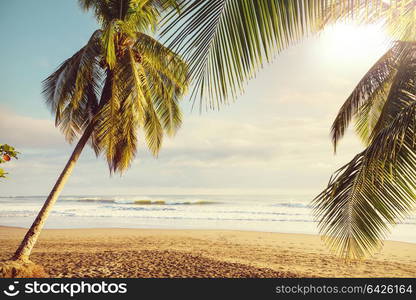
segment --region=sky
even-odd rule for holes
[[[338,153],[334,155],[329,135],[331,124],[338,110],[363,75],[390,46],[382,29],[379,25],[361,26],[350,24],[336,24],[318,35],[301,42],[280,54],[275,61],[259,72],[256,78],[247,84],[245,93],[233,103],[219,110],[199,113],[198,109],[192,111],[188,98],[183,99],[184,123],[174,138],[166,139],[158,158],[154,159],[142,143],[136,159],[126,174],[110,176],[105,160],[101,157],[96,158],[91,149],[85,149],[72,175],[62,193],[66,195],[132,195],[177,194],[299,194],[313,198],[324,188],[333,172],[351,159],[364,147],[351,130],[342,141]],[[8,179],[0,181],[0,196],[35,195],[47,195],[52,187],[70,155],[73,145],[68,145],[53,122],[53,117],[44,103],[41,93],[41,81],[51,73],[67,58],[84,45],[97,27],[94,17],[78,8],[77,1],[35,0],[0,1],[0,32],[3,40],[0,50],[0,143],[13,145],[21,153],[18,159],[1,166],[9,173]]]

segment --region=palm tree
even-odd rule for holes
[[[159,153],[164,133],[173,135],[181,124],[181,113],[178,102],[187,89],[187,64],[176,54],[145,33],[154,31],[161,13],[166,9],[176,9],[175,0],[78,0],[83,9],[93,11],[101,27],[93,33],[87,44],[66,61],[43,82],[44,88],[43,92],[48,106],[55,115],[56,124],[62,131],[69,142],[79,139],[73,152],[38,215],[14,255],[13,260],[28,261],[31,251],[52,208],[71,173],[82,151],[87,143],[91,145],[97,155],[104,154],[111,172],[122,172],[129,167],[136,154],[137,142],[137,131],[140,127],[144,132],[148,147],[155,156]]]
[[[390,15],[387,23],[391,33],[398,39],[387,52],[375,64],[361,80],[341,108],[333,124],[331,134],[335,150],[352,119],[355,121],[355,130],[367,147],[364,151],[356,155],[351,161],[336,172],[325,190],[315,198],[313,204],[324,239],[333,251],[347,259],[351,258],[356,259],[372,254],[382,246],[382,241],[394,225],[402,221],[414,212],[416,207],[416,143],[416,18],[416,1],[403,1],[402,5],[391,6],[386,12]]]

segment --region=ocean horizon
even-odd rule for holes
[[[193,229],[234,230],[268,232],[312,234],[318,234],[317,224],[313,216],[311,205],[311,198],[304,195],[211,195],[203,194],[199,195],[147,195],[111,196],[84,195],[60,196],[49,217],[44,228],[55,229],[88,228],[128,228],[151,229]],[[0,200],[0,225],[5,226],[29,227],[46,199],[46,196],[2,196]],[[412,217],[393,228],[391,234],[387,236],[387,240],[391,240],[416,243],[416,217]]]

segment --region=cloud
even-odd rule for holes
[[[192,117],[185,123],[183,128],[174,140],[168,140],[159,158],[174,167],[216,168],[225,166],[232,167],[242,166],[275,168],[291,168],[304,167],[305,163],[311,166],[322,168],[330,165],[325,162],[332,157],[332,148],[329,137],[328,119],[274,118],[264,120],[258,119],[243,123],[236,120],[217,120],[213,121],[208,118],[200,117]],[[361,149],[355,138],[348,135],[344,141],[342,149],[347,153]]]
[[[18,149],[27,148],[40,148],[61,147],[65,145],[65,141],[64,138],[55,127],[53,122],[50,120],[40,119],[19,115],[8,109],[0,106],[0,119],[1,143],[7,143],[13,145]]]
[[[349,134],[342,142],[340,150],[341,155],[333,156],[329,135],[329,128],[332,117],[324,114],[319,118],[294,117],[291,112],[286,115],[276,114],[272,108],[268,113],[252,115],[248,120],[246,111],[236,114],[186,116],[183,126],[174,138],[166,138],[158,159],[153,159],[143,142],[137,157],[131,168],[122,177],[116,176],[110,178],[104,158],[96,159],[91,150],[86,149],[65,189],[65,194],[77,194],[138,193],[142,190],[158,192],[172,190],[190,191],[247,190],[253,191],[290,190],[304,193],[307,189],[317,192],[327,181],[331,173],[344,163],[348,162],[361,147],[355,136]],[[12,177],[3,191],[10,194],[43,194],[47,193],[67,161],[73,146],[69,146],[50,120],[35,119],[2,110],[0,129],[7,132],[2,139],[24,150],[19,160],[7,166]],[[274,103],[276,107],[282,104]]]

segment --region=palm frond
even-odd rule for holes
[[[399,43],[405,45],[402,57],[397,66],[397,71],[390,88],[384,105],[379,118],[371,134],[371,138],[375,136],[386,126],[390,124],[392,120],[396,118],[397,114],[405,107],[414,101],[414,96],[416,93],[416,85],[415,81],[416,75],[416,42],[401,42]]]
[[[189,85],[188,75],[189,69],[188,64],[179,55],[150,36],[139,32],[136,36],[136,42],[134,47],[141,55],[143,59],[143,63],[145,63],[154,70],[157,70],[163,73],[166,78],[179,88],[181,93],[186,93]]]
[[[151,95],[155,110],[161,122],[164,129],[169,135],[173,135],[179,128],[182,122],[182,114],[179,107],[179,102],[183,95],[187,91],[188,85],[187,77],[188,67],[179,56],[150,37],[142,34],[138,38],[136,45],[136,49],[143,54],[142,62],[146,86]]]
[[[138,112],[137,104],[130,95],[122,104],[118,112],[119,118],[123,121],[118,124],[117,131],[118,139],[115,145],[115,153],[109,165],[111,171],[121,173],[129,168],[136,155],[137,149],[137,133],[142,117]]]
[[[152,94],[151,83],[149,82],[144,69],[143,66],[139,66],[139,71],[143,86],[143,92],[146,102],[146,109],[145,111],[143,128],[147,145],[150,150],[154,156],[157,156],[160,150],[162,144],[164,131],[158,115],[156,111],[155,106],[154,99]]]
[[[414,180],[416,176],[416,98],[413,94],[414,101],[402,109],[391,123],[380,131],[367,148],[359,154],[349,163],[336,172],[334,177],[323,192],[314,199],[313,204],[316,216],[319,221],[319,227],[324,239],[332,250],[345,258],[362,258],[373,253],[378,249],[382,242],[393,226],[415,212],[416,204],[416,184]]]
[[[397,0],[391,2],[385,14],[385,18],[388,31],[393,39],[401,41],[414,42],[416,38],[416,5],[415,1],[411,0]]]
[[[46,103],[55,117],[56,126],[59,126],[65,135],[66,139],[70,142],[79,134],[80,134],[96,112],[98,104],[97,95],[99,95],[101,82],[101,73],[99,63],[99,58],[101,51],[99,40],[101,32],[97,30],[92,36],[86,45],[82,48],[70,58],[65,61],[56,71],[43,81],[43,93]]]
[[[396,224],[413,212],[415,205],[414,186],[407,175],[409,167],[406,161],[397,161],[395,167],[397,174],[393,179],[389,168],[381,165],[377,166],[378,171],[376,176],[370,172],[376,167],[369,168],[367,162],[369,151],[364,151],[358,155],[349,163],[338,171],[325,190],[313,200],[313,205],[317,220],[319,220],[319,228],[324,240],[333,252],[347,259],[358,259],[374,253],[381,245],[392,225]],[[416,162],[413,157],[412,163]],[[416,175],[413,168],[412,173]]]
[[[116,50],[117,36],[118,38],[117,32],[117,28],[116,28],[120,22],[114,21],[112,21],[104,28],[102,36],[102,47],[104,54],[105,61],[109,68],[111,69],[115,66],[117,61],[116,54]]]
[[[379,87],[358,109],[358,110],[354,116],[354,127],[356,133],[364,144],[368,146],[371,141],[371,138],[375,127],[380,117],[382,111],[387,99],[388,93],[391,87],[392,82],[392,78],[385,80]],[[395,70],[390,77],[394,77]]]
[[[130,8],[125,18],[124,27],[125,30],[131,30],[135,32],[145,33],[149,31],[155,31],[157,27],[159,19],[164,12],[169,10],[172,11],[179,11],[179,6],[176,0],[133,0],[129,2]]]
[[[144,123],[144,115],[147,108],[147,102],[143,90],[143,85],[137,65],[135,54],[133,51],[129,50],[128,55],[128,60],[125,67],[129,69],[127,73],[128,74],[126,80],[130,82],[131,89],[130,96],[135,103],[136,113],[140,116],[141,120],[139,120],[139,124],[141,127]]]
[[[360,24],[367,24],[376,22],[385,21],[390,16],[393,11],[391,4],[386,2],[385,0],[340,0],[336,1],[331,1],[331,4],[328,10],[325,11],[324,16],[324,24],[330,24],[339,21],[350,21],[352,20]],[[400,2],[410,1],[408,0],[396,0]]]
[[[386,87],[390,85],[397,72],[398,65],[405,51],[407,44],[397,43],[385,53],[370,69],[360,81],[347,99],[339,111],[331,127],[331,136],[335,152],[339,141],[343,136],[352,118],[361,112],[361,120],[366,110],[369,111],[372,105],[378,105],[386,99]]]
[[[119,142],[118,127],[122,121],[120,118],[119,111],[123,99],[120,99],[120,90],[118,85],[119,74],[117,74],[118,70],[119,69],[115,68],[111,70],[107,70],[106,74],[106,78],[101,99],[100,108],[95,117],[94,121],[96,125],[94,129],[98,146],[101,152],[105,152],[106,158],[111,172],[114,172],[113,162],[116,152],[116,144]]]

